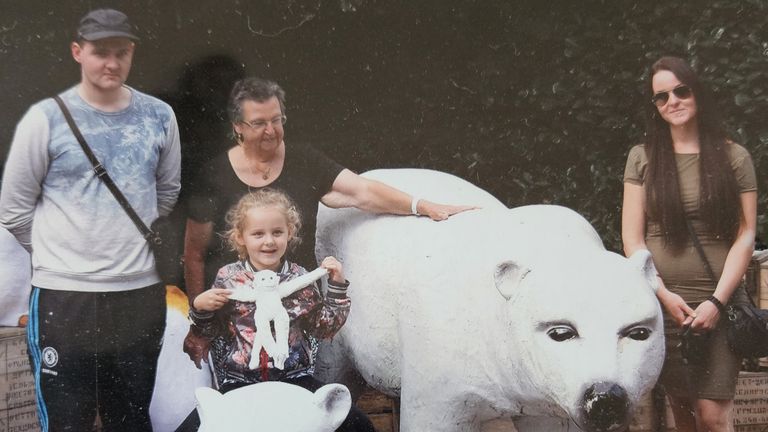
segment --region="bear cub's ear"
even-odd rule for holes
[[[315,403],[318,407],[327,417],[334,430],[340,426],[346,418],[352,405],[351,395],[347,387],[339,384],[327,384],[316,391],[313,397]]]

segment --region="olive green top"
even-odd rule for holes
[[[685,301],[695,303],[703,301],[714,292],[716,281],[710,280],[703,263],[691,240],[677,256],[664,246],[664,240],[658,224],[648,218],[646,212],[646,244],[653,257],[658,271],[669,290],[682,296]],[[724,240],[715,238],[709,231],[699,214],[700,176],[699,154],[675,154],[680,183],[680,191],[685,212],[696,232],[715,275],[719,277],[723,269],[724,263],[731,244]],[[745,148],[735,143],[727,146],[729,158],[740,192],[756,191],[756,176],[751,156]],[[637,145],[630,150],[625,169],[624,182],[642,186],[647,172],[647,161],[644,145]]]

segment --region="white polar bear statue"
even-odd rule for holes
[[[365,174],[413,195],[444,203],[480,205],[482,209],[465,212],[438,223],[424,217],[377,216],[352,209],[332,210],[321,206],[318,217],[317,256],[338,256],[350,281],[351,312],[345,325],[331,343],[320,352],[317,373],[322,381],[338,382],[346,367],[354,367],[371,386],[400,398],[402,432],[477,432],[485,421],[502,418],[513,419],[518,432],[573,430],[604,432],[625,430],[635,405],[654,384],[660,373],[664,352],[661,310],[654,295],[655,273],[648,251],[640,251],[628,259],[606,250],[592,226],[578,214],[564,207],[541,205],[508,209],[486,192],[452,175],[428,170],[376,170]]]
[[[266,382],[247,386],[222,394],[211,388],[198,388],[195,393],[198,403],[198,411],[201,422],[199,432],[239,431],[246,432],[333,432],[344,421],[351,407],[351,398],[348,388],[339,384],[329,384],[320,388],[314,393],[295,385],[279,382]]]

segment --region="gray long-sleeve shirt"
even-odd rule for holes
[[[144,287],[160,281],[154,269],[154,259],[146,241],[102,181],[95,174],[93,168],[68,126],[60,110],[52,99],[46,99],[32,106],[18,124],[5,167],[0,195],[0,226],[6,228],[26,247],[32,250],[33,285],[41,288],[80,291],[121,291]],[[91,149],[144,222],[149,225],[160,215],[169,213],[176,201],[180,187],[180,148],[177,122],[172,109],[162,101],[132,89],[130,106],[118,112],[102,112],[88,105],[73,87],[61,94]]]

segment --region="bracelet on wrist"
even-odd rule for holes
[[[420,216],[419,212],[418,211],[418,202],[422,199],[416,196],[412,196],[411,207],[411,214],[413,215]]]
[[[715,305],[720,313],[722,314],[726,313],[726,307],[718,298],[713,295],[711,295],[706,299]]]

